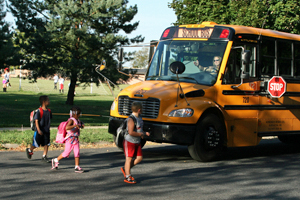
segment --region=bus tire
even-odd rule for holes
[[[147,141],[145,139],[141,139],[141,144],[142,148],[143,148]],[[116,139],[116,137],[117,136],[113,135],[113,140],[116,145],[116,141],[115,143]],[[121,150],[122,152],[123,150],[123,148],[121,148],[117,146],[117,148]]]
[[[223,148],[224,139],[225,133],[225,129],[223,123],[217,115],[213,114],[208,114],[202,119],[197,123],[196,133],[195,137],[194,142],[192,145],[188,146],[188,150],[191,157],[195,160],[205,162],[216,160],[221,153]]]

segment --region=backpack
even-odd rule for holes
[[[74,121],[75,125],[77,124],[77,120],[74,118],[72,117],[70,118],[66,121],[61,122],[58,127],[58,131],[56,137],[56,141],[54,142],[58,143],[62,143],[61,144],[65,143],[65,141],[69,136],[66,137],[66,133],[67,133],[66,129],[66,125],[67,125],[70,119],[72,119]]]
[[[135,117],[131,115],[128,118],[123,121],[123,122],[118,128],[116,132],[116,136],[115,143],[117,147],[122,148],[123,148],[123,142],[125,137],[128,133],[127,128],[127,123],[129,118],[132,118],[134,122],[135,125],[135,127],[137,122]]]
[[[34,118],[38,110],[40,111],[40,119],[38,120],[41,120],[43,116],[43,110],[40,106],[38,109],[31,111],[30,116],[30,124],[31,130],[32,130],[34,131],[36,127],[35,123]],[[51,114],[51,111],[48,107],[48,110]]]

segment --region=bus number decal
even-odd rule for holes
[[[249,97],[243,97],[243,103],[249,103]]]

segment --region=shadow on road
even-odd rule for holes
[[[248,147],[239,147],[227,148],[223,153],[218,161],[235,160],[241,159],[262,157],[277,156],[291,154],[295,154],[300,153],[300,145],[295,145],[285,144],[281,142],[277,139],[265,139],[267,140],[262,140],[260,144],[256,146]],[[161,147],[155,147],[147,148],[143,149],[143,152],[145,160],[153,161],[157,160],[162,161],[160,160],[172,161],[185,160],[187,161],[192,159],[189,154],[186,146],[174,145],[168,145]]]
[[[31,199],[31,194],[35,194],[36,200],[45,197],[54,198],[58,195],[64,199],[76,199],[123,199],[128,198],[141,199],[140,192],[143,191],[143,197],[152,197],[152,199],[200,199],[248,199],[297,199],[300,181],[298,181],[300,160],[299,158],[300,148],[296,146],[287,145],[275,140],[263,140],[260,145],[254,147],[230,148],[224,153],[222,159],[215,162],[203,163],[192,160],[186,146],[170,145],[148,145],[143,149],[144,159],[140,166],[133,168],[132,172],[139,183],[134,187],[123,182],[124,177],[119,168],[124,165],[124,154],[115,147],[96,149],[82,149],[81,153],[80,164],[87,172],[80,174],[74,173],[74,159],[72,153],[69,159],[60,160],[59,170],[50,170],[52,165],[43,163],[39,160],[43,152],[36,152],[31,160],[27,159],[24,152],[11,152],[3,153],[0,161],[1,169],[0,174],[4,184],[0,185],[0,199]],[[49,151],[49,157],[56,157],[62,151]]]

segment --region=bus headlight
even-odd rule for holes
[[[190,117],[192,116],[194,112],[193,109],[189,108],[185,108],[183,109],[179,109],[171,111],[168,116],[171,117]]]
[[[114,100],[111,106],[111,110],[114,110],[115,108],[115,102]]]

